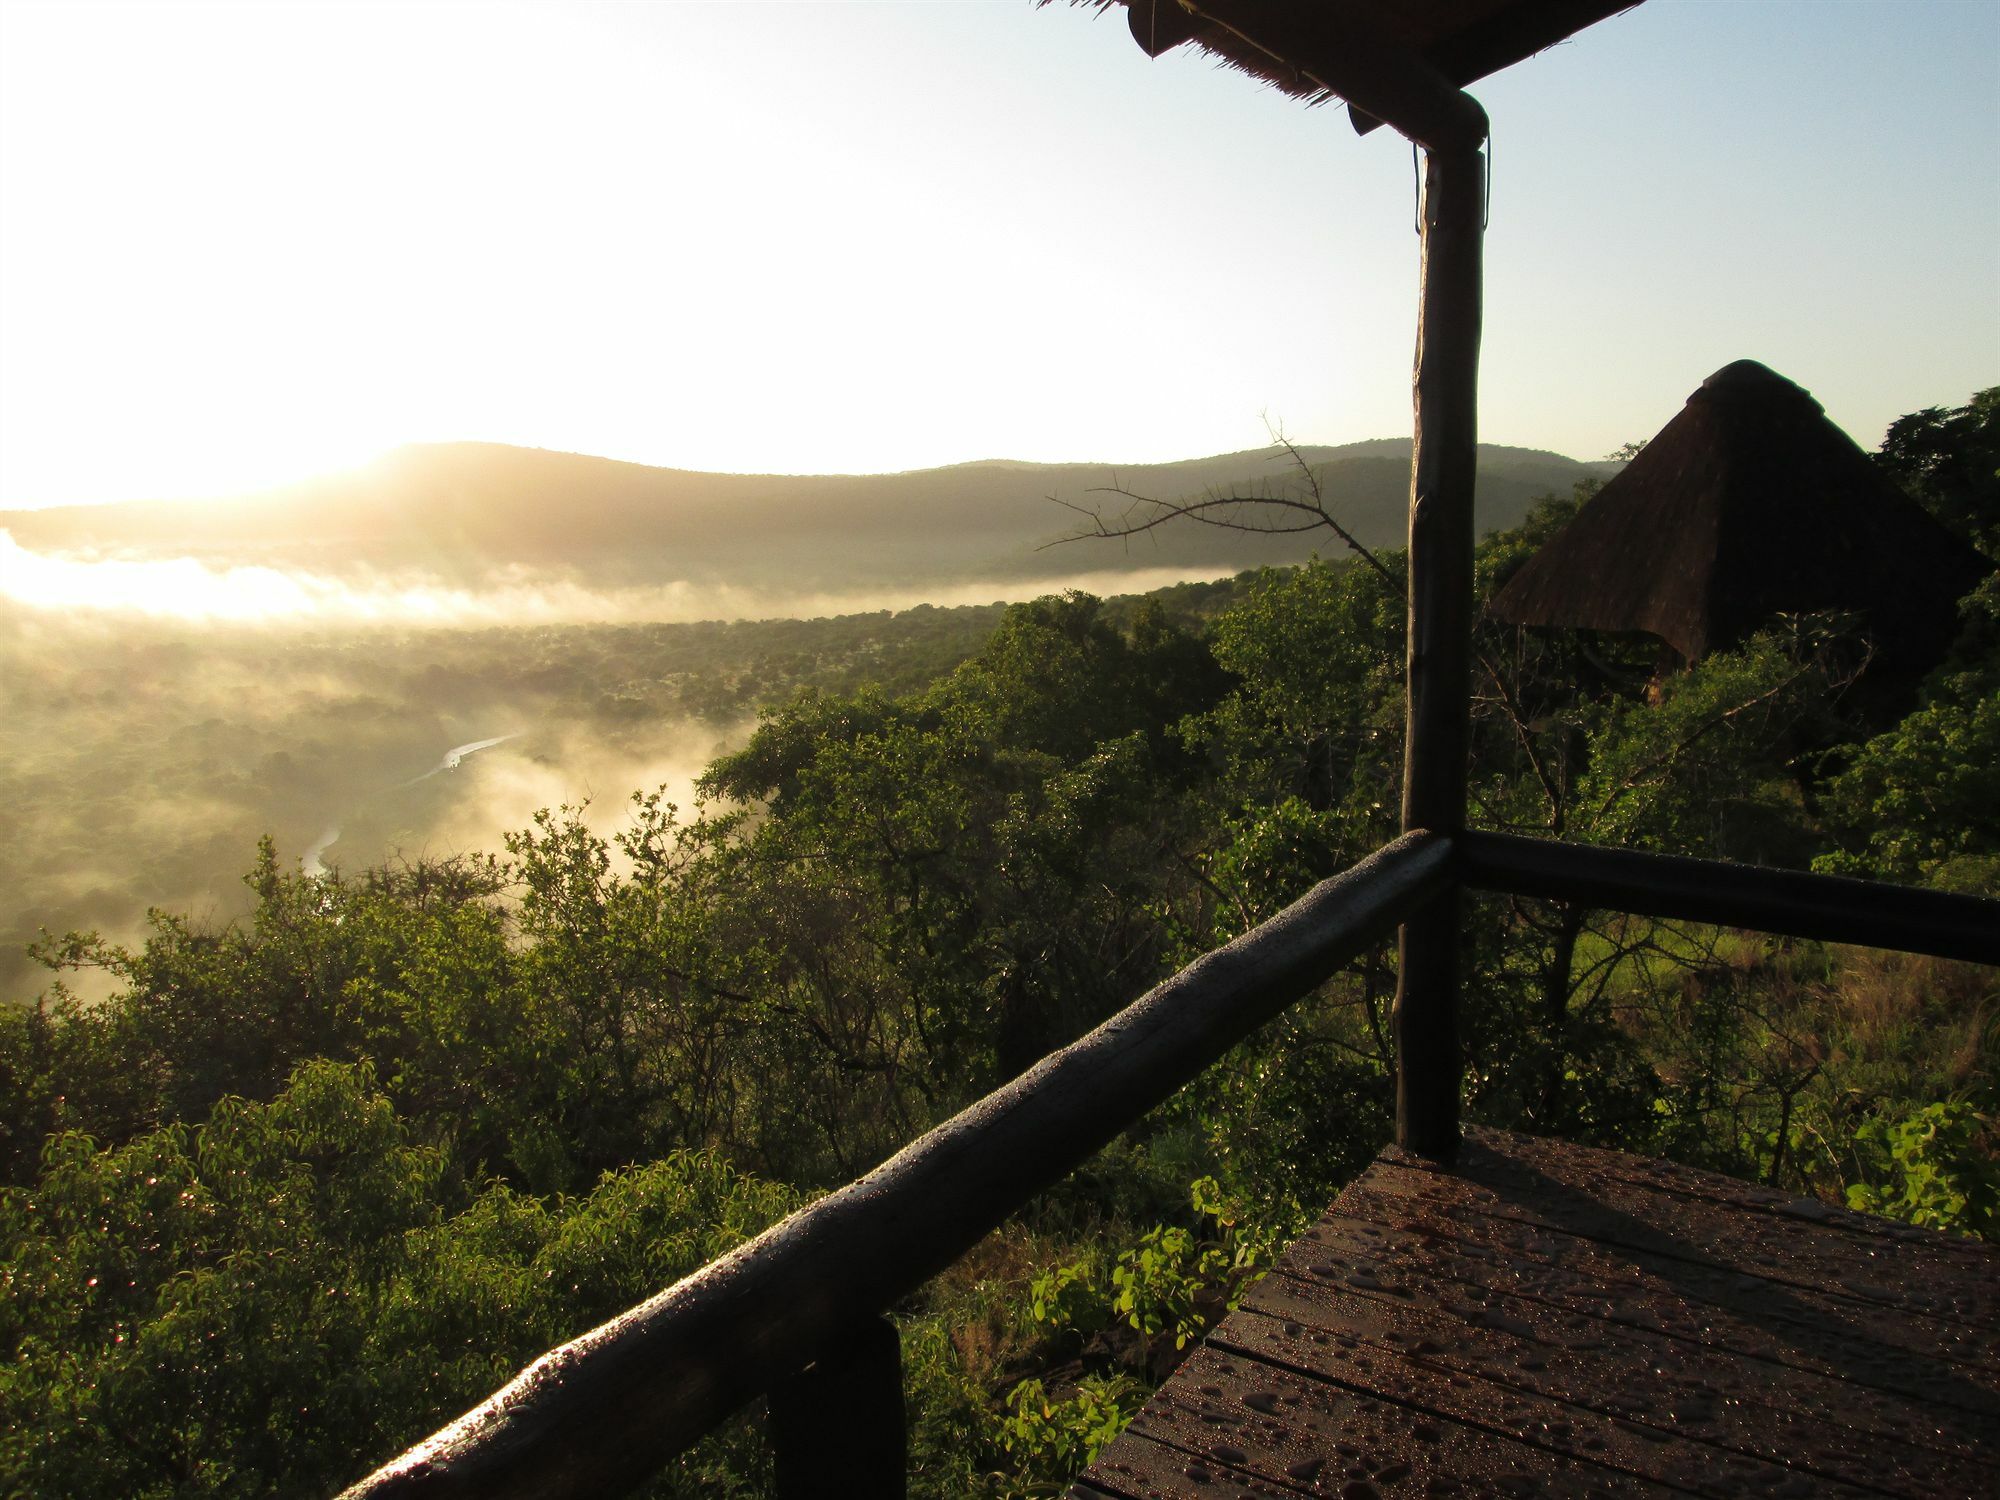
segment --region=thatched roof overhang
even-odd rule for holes
[[[1477,103],[1461,91],[1465,85],[1533,54],[1610,15],[1632,7],[1639,0],[1407,0],[1391,6],[1367,0],[1115,0],[1126,5],[1134,38],[1152,56],[1188,41],[1297,98],[1314,103],[1344,99],[1357,130],[1365,132],[1384,122],[1430,150],[1476,146],[1486,136],[1486,118]]]
[[[1802,388],[1755,361],[1741,360],[1711,375],[1660,433],[1509,581],[1490,603],[1488,613],[1506,623],[1649,633],[1691,660],[1737,643],[1779,614],[1835,610],[1861,613],[1884,658],[1910,669],[1931,665],[1956,633],[1956,604],[1994,565],[1907,498]]]

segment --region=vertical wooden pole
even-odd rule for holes
[[[1427,151],[1422,211],[1422,284],[1414,383],[1415,424],[1409,542],[1406,741],[1401,826],[1456,834],[1465,824],[1469,722],[1477,375],[1481,322],[1481,256],[1485,202],[1484,163],[1477,144]],[[1392,1018],[1397,1050],[1397,1142],[1410,1150],[1448,1162],[1458,1153],[1462,1060],[1458,1034],[1460,890],[1455,886],[1405,923],[1399,934],[1399,986]]]
[[[907,1489],[906,1431],[898,1330],[888,1318],[879,1316],[865,1319],[806,1370],[770,1390],[768,1403],[777,1495],[782,1500],[845,1500],[856,1495],[901,1500]]]

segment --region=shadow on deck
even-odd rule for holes
[[[2000,1493],[2000,1250],[1777,1194],[1729,1178],[1627,1154],[1475,1128],[1451,1170],[1390,1148],[1217,1327],[1071,1492],[1071,1500],[1213,1500],[1243,1496],[1636,1495],[1992,1496]]]

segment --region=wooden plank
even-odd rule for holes
[[[1744,1354],[1838,1374],[1849,1381],[2000,1418],[2000,1374],[1987,1362],[1990,1341],[1973,1329],[1895,1313],[1893,1309],[1772,1284],[1763,1278],[1604,1244],[1503,1217],[1362,1190],[1342,1197],[1340,1209],[1397,1236],[1394,1255],[1409,1269],[1435,1277],[1491,1283],[1515,1294],[1682,1337],[1720,1339]]]
[[[1255,1474],[1191,1454],[1158,1441],[1143,1432],[1129,1430],[1118,1443],[1116,1456],[1091,1469],[1089,1476],[1066,1492],[1070,1500],[1101,1500],[1106,1495],[1122,1500],[1216,1500],[1219,1495],[1232,1500],[1290,1500],[1311,1492],[1290,1484],[1280,1484]]]
[[[1592,1172],[1608,1174],[1663,1193],[1703,1198],[1736,1210],[1766,1213],[1895,1241],[1952,1262],[1946,1274],[2000,1277],[1993,1247],[1968,1236],[1946,1234],[1881,1217],[1782,1193],[1755,1183],[1698,1168],[1623,1151],[1588,1147],[1564,1141],[1467,1126],[1464,1133],[1474,1161],[1492,1160],[1492,1167],[1480,1166],[1477,1174],[1489,1181],[1507,1169],[1505,1158],[1519,1158],[1537,1169],[1571,1181],[1571,1173]],[[1390,1150],[1383,1159],[1393,1164],[1429,1168],[1427,1159]]]
[[[1962,1439],[1946,1451],[1916,1443],[1887,1412],[1877,1409],[1869,1422],[1847,1421],[1846,1387],[1812,1372],[1777,1370],[1634,1329],[1615,1330],[1596,1320],[1500,1299],[1472,1311],[1371,1297],[1318,1278],[1278,1274],[1258,1284],[1243,1305],[1270,1318],[1331,1334],[1340,1349],[1363,1348],[1415,1360],[1445,1374],[1500,1384],[1765,1460],[1787,1464],[1833,1479],[1923,1500],[1946,1493],[1972,1493],[1984,1479],[1990,1458]]]
[[[1601,1464],[1636,1479],[1688,1492],[1735,1499],[1746,1494],[1808,1493],[1851,1500],[1877,1491],[1690,1439],[1673,1425],[1622,1419],[1485,1379],[1451,1374],[1401,1353],[1375,1350],[1311,1325],[1240,1309],[1210,1336],[1215,1347],[1281,1363],[1315,1380],[1415,1405],[1439,1416],[1545,1450],[1548,1457]]]
[[[1654,1158],[1471,1126],[1465,1130],[1470,1150],[1462,1175],[1495,1186],[1529,1186],[1539,1175],[1589,1193],[1595,1182],[1605,1181],[1674,1198],[1699,1200],[1740,1213],[1766,1215],[1782,1221],[1780,1232],[1790,1237],[1804,1233],[1800,1226],[1840,1232],[1821,1239],[1835,1257],[1881,1253],[1872,1245],[1864,1251],[1842,1236],[1895,1241],[1897,1262],[1909,1279],[1945,1278],[1960,1281],[1987,1305],[1971,1314],[1972,1321],[1990,1322],[2000,1307],[2000,1259],[1991,1246],[1966,1236],[1952,1235],[1781,1193],[1754,1183]],[[1421,1156],[1391,1154],[1384,1158],[1393,1164],[1426,1169],[1433,1165]]]
[[[1165,1468],[1197,1483],[1237,1483],[1239,1474],[1264,1485],[1316,1494],[1437,1494],[1659,1497],[1673,1492],[1583,1455],[1558,1453],[1542,1442],[1455,1419],[1429,1406],[1331,1384],[1213,1342],[1194,1354],[1134,1419],[1130,1432],[1150,1445],[1144,1457],[1132,1459],[1122,1438],[1089,1472],[1089,1480],[1119,1493],[1148,1494]]]
[[[2000,1258],[1989,1249],[1801,1204],[1755,1186],[1624,1155],[1474,1129],[1457,1170],[1387,1152],[1277,1264],[1135,1419],[1131,1433],[1102,1453],[1077,1499],[1315,1494],[1656,1494],[1934,1497],[2000,1495],[2000,1340],[1989,1314]]]
[[[1909,1393],[1858,1385],[1837,1373],[1871,1350],[1862,1345],[1829,1341],[1816,1354],[1783,1361],[1785,1350],[1762,1328],[1738,1329],[1718,1310],[1618,1292],[1564,1269],[1551,1297],[1551,1278],[1531,1271],[1527,1279],[1477,1246],[1413,1247],[1402,1239],[1361,1255],[1348,1255],[1351,1243],[1330,1248],[1314,1238],[1299,1242],[1313,1251],[1300,1262],[1285,1262],[1288,1274],[1384,1305],[1395,1327],[1416,1327],[1418,1309],[1433,1307],[1465,1328],[1494,1328],[1523,1334],[1569,1349],[1601,1347],[1609,1358],[1629,1358],[1651,1369],[1688,1369],[1691,1377],[1719,1385],[1747,1370],[1742,1399],[1754,1405],[1772,1403],[1886,1438],[1961,1457],[1977,1452],[2000,1412],[1975,1413]],[[1352,1235],[1378,1226],[1329,1218],[1320,1227]],[[1642,1416],[1657,1403],[1643,1393],[1624,1414]],[[1276,1288],[1251,1293],[1248,1304],[1263,1307]]]
[[[1116,1472],[1098,1483],[1080,1482],[1066,1493],[1070,1500],[1210,1500],[1292,1500],[1309,1492],[1288,1486],[1280,1486],[1248,1473],[1190,1459],[1188,1455],[1136,1434],[1129,1434],[1121,1448]]]
[[[1949,1272],[1936,1259],[1887,1240],[1861,1239],[1838,1230],[1769,1215],[1734,1212],[1695,1200],[1669,1198],[1608,1179],[1590,1181],[1580,1188],[1542,1174],[1533,1187],[1491,1184],[1471,1175],[1449,1176],[1382,1164],[1356,1185],[1362,1196],[1379,1195],[1434,1209],[1452,1219],[1474,1214],[1514,1221],[1643,1255],[1648,1266],[1668,1276],[1684,1265],[1693,1281],[1706,1285],[1719,1273],[1757,1280],[1756,1294],[1767,1306],[1804,1293],[1804,1304],[1818,1309],[1828,1297],[1848,1304],[1851,1317],[1880,1323],[1886,1315],[1928,1334],[1939,1356],[2000,1366],[2000,1357],[1980,1331],[2000,1321],[2000,1306],[1982,1278]]]

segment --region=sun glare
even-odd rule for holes
[[[1146,315],[1138,291],[1078,273],[1069,234],[1105,219],[1165,239],[1184,217],[1137,181],[1109,188],[1070,172],[1065,115],[1013,117],[1012,71],[981,64],[976,45],[994,12],[967,5],[964,37],[934,18],[914,41],[897,6],[680,7],[9,4],[0,67],[0,294],[4,294],[0,508],[244,492],[283,483],[411,441],[494,440],[701,469],[863,473],[995,457],[1137,457],[1134,424],[1163,429],[1156,457],[1255,445],[1285,367],[1326,364],[1306,345],[1279,345],[1217,399],[1191,386],[1166,397],[1102,377],[1101,351],[1149,368],[1239,369],[1233,326],[1204,334]],[[1060,57],[1041,29],[1007,29],[1028,58]],[[856,84],[894,58],[907,65],[894,93]],[[755,83],[718,61],[756,55]],[[1384,415],[1400,419],[1391,378]]]
[[[419,574],[387,577],[296,571],[255,564],[223,565],[192,557],[153,558],[50,555],[26,549],[0,528],[0,600],[65,615],[100,614],[220,624],[461,626],[826,617],[927,605],[944,608],[1028,599],[1074,587],[1102,595],[1142,592],[1189,580],[1207,581],[1228,570],[1214,567],[1101,570],[1041,577],[921,583],[862,591],[774,589],[674,580],[637,588],[599,589],[556,578],[507,578],[473,589]]]
[[[6,531],[0,531],[0,596],[35,608],[66,612],[109,609],[189,619],[254,620],[299,614],[310,603],[307,591],[278,571],[260,567],[217,569],[190,558],[162,560],[85,560],[39,554],[20,547]]]
[[[496,4],[0,2],[0,508],[256,491],[414,441],[493,440],[700,470],[867,473],[994,458],[1139,462],[1258,447],[1268,415],[1303,441],[1349,442],[1406,430],[1414,268],[1408,156],[1179,53],[1143,65],[1119,22],[1002,4]],[[1841,424],[1868,442],[1894,414],[1990,383],[1996,308],[1993,197],[1960,190],[1993,170],[1992,7],[1930,6],[1921,29],[1874,5],[1816,32],[1811,59],[1691,113],[1678,104],[1723,24],[1738,69],[1791,43],[1789,6],[1643,8],[1603,34],[1481,88],[1514,143],[1493,196],[1484,431],[1590,458],[1655,425],[1699,373],[1746,351],[1802,374]],[[1885,118],[1830,106],[1867,79],[1865,96],[1900,99]],[[1716,145],[1706,152],[1649,126],[1665,112]],[[1602,111],[1602,141],[1577,139],[1573,119]],[[1841,161],[1864,164],[1838,192],[1822,178]],[[1615,328],[1618,359],[1583,358]]]

